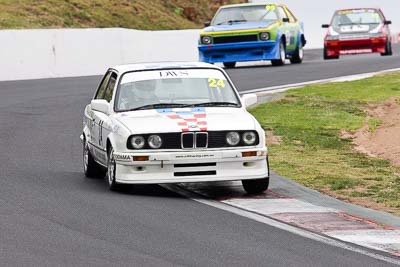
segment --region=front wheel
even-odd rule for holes
[[[234,68],[236,64],[236,62],[223,62],[224,67],[227,68]]]
[[[301,41],[299,45],[296,49],[296,50],[290,59],[290,62],[293,64],[298,64],[302,63],[304,55],[303,45]]]
[[[327,48],[325,47],[324,46],[323,55],[324,60],[339,59],[339,56],[328,56]]]
[[[116,177],[115,179],[116,173],[116,163],[115,161],[113,148],[111,147],[109,150],[108,154],[107,169],[107,180],[109,188],[112,191],[116,191],[120,188],[118,188],[118,184],[116,182]]]
[[[245,191],[249,194],[259,194],[263,192],[268,189],[269,185],[269,177],[266,178],[249,180],[242,180],[242,185]]]
[[[380,54],[382,55],[380,56],[391,56],[393,54],[392,49],[391,41],[389,40],[388,40],[385,47],[385,52]]]
[[[286,54],[286,52],[284,42],[282,39],[279,46],[279,54],[280,58],[276,60],[271,60],[272,65],[275,66],[281,66],[285,64]]]

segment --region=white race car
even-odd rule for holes
[[[111,190],[115,190],[122,184],[138,184],[225,181],[241,180],[244,188],[249,194],[264,192],[269,186],[269,171],[267,150],[264,131],[254,117],[246,111],[246,107],[256,103],[258,97],[253,94],[245,95],[241,98],[228,76],[221,68],[205,63],[186,63],[157,63],[122,65],[109,69],[104,76],[90,104],[85,107],[83,122],[83,158],[85,175],[89,177],[106,177]]]

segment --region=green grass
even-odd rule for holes
[[[358,81],[315,85],[288,91],[285,98],[257,106],[251,111],[265,128],[271,130],[275,135],[283,137],[280,145],[273,145],[269,146],[271,168],[279,174],[288,177],[309,187],[347,199],[351,199],[358,203],[361,197],[365,205],[377,204],[396,214],[400,214],[400,168],[393,167],[388,161],[369,157],[353,151],[351,140],[341,138],[340,134],[342,130],[353,131],[362,128],[367,121],[370,131],[375,131],[382,121],[374,118],[368,118],[364,108],[369,104],[377,104],[389,98],[400,96],[400,74],[396,73]]]
[[[212,18],[216,10],[219,6],[218,1],[200,0],[154,0],[150,1],[140,0],[28,0],[0,0],[0,29],[46,28],[77,28],[100,27],[118,27],[148,30],[182,29],[197,28],[203,28],[203,22]],[[244,2],[239,0],[224,1],[227,3],[233,3]]]

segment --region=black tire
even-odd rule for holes
[[[323,55],[324,60],[326,60],[339,59],[339,56],[328,56],[327,53],[327,48],[325,47],[324,46]]]
[[[113,153],[113,149],[111,146],[108,152],[107,169],[107,173],[106,177],[109,189],[112,191],[117,191],[121,188],[120,187],[116,182],[115,173],[116,169],[116,165]]]
[[[269,177],[265,177],[267,178],[248,180],[242,180],[242,185],[245,191],[249,194],[259,194],[267,190],[269,186]],[[269,160],[267,156],[266,162],[267,161],[268,174],[270,174]]]
[[[249,194],[259,194],[263,192],[268,189],[269,185],[269,177],[266,178],[250,180],[242,180],[242,185],[245,191]]]
[[[85,138],[84,137],[83,144],[83,163],[84,173],[86,177],[91,178],[104,178],[104,177],[106,173],[106,169],[102,166],[97,163],[92,156]]]
[[[236,66],[236,62],[223,62],[224,67],[227,68],[234,68]]]
[[[290,59],[290,63],[295,64],[301,64],[303,62],[304,54],[303,46],[303,42],[300,42],[296,49],[296,50]]]
[[[293,64],[301,64],[303,60],[304,54],[303,48],[303,44],[301,40],[299,43],[299,44],[294,53],[290,59],[290,62]]]
[[[386,44],[385,51],[384,53],[381,53],[381,56],[391,56],[393,55],[391,41],[389,40],[388,39]]]
[[[284,40],[281,40],[279,48],[280,48],[279,52],[280,58],[276,60],[271,60],[272,65],[275,66],[280,66],[285,65],[286,54],[286,50],[284,42]]]

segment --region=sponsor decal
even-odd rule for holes
[[[199,159],[209,158],[213,158],[217,157],[213,154],[182,154],[178,155],[175,155],[175,159]]]
[[[131,161],[131,156],[127,155],[115,154],[114,155],[115,160],[120,161]]]
[[[175,77],[180,77],[184,76],[185,77],[189,76],[189,72],[187,71],[161,71],[159,72],[160,78]]]
[[[207,131],[207,123],[205,109],[204,107],[195,107],[197,108],[179,109],[158,109],[157,112],[163,116],[169,119],[174,120],[179,127],[180,127],[182,132],[195,131]]]

